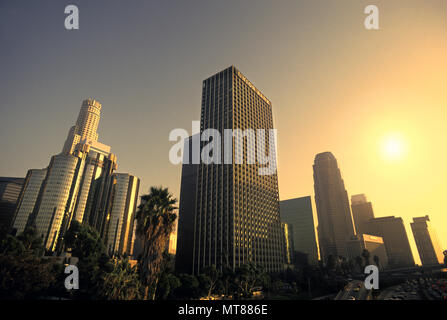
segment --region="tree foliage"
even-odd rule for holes
[[[142,287],[140,283],[139,276],[135,266],[133,267],[129,264],[128,257],[123,259],[116,259],[114,262],[114,266],[112,271],[103,275],[102,277],[102,281],[99,287],[99,294],[109,300],[134,300],[142,298]]]
[[[141,197],[141,201],[136,215],[137,223],[137,233],[143,238],[144,244],[142,257],[141,257],[139,269],[141,278],[144,282],[145,290],[144,299],[155,299],[159,278],[163,270],[164,260],[164,253],[170,234],[173,230],[175,220],[177,217],[173,210],[177,209],[175,205],[177,201],[167,189],[162,187],[151,187],[150,193]]]

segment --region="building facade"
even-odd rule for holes
[[[88,143],[91,142],[96,142],[98,139],[98,135],[97,131],[100,119],[100,112],[102,107],[100,103],[96,100],[92,99],[87,99],[83,101],[83,102],[75,125],[70,128],[68,135],[63,148],[62,153],[68,154],[72,154],[79,143],[84,140]]]
[[[23,232],[29,221],[29,219],[33,212],[37,199],[39,195],[43,180],[45,179],[47,171],[46,167],[45,169],[32,169],[28,170],[23,187],[19,196],[16,207],[12,226],[14,231],[17,235]]]
[[[314,181],[315,197],[318,219],[318,233],[321,257],[323,261],[326,261],[330,254],[335,257],[340,256],[348,258],[347,243],[355,233],[354,225],[352,219],[348,196],[336,159],[331,152],[325,152],[316,155],[313,167],[314,175]]]
[[[286,223],[282,222],[281,224],[283,241],[284,263],[286,268],[292,265],[294,261],[293,262],[294,256],[294,249],[293,234],[294,236],[293,228],[292,226]]]
[[[175,263],[175,268],[178,273],[192,274],[194,243],[194,237],[195,215],[198,173],[199,164],[194,164],[192,160],[192,139],[200,139],[200,135],[196,135],[185,140],[185,148],[190,151],[188,153],[184,152],[183,157],[182,172],[180,189],[179,210],[178,221],[177,244]]]
[[[388,261],[390,267],[401,267],[414,266],[414,261],[405,227],[402,218],[398,217],[391,216],[387,217],[375,218],[368,221],[367,226],[368,234],[382,237],[384,242],[387,253]]]
[[[85,222],[97,229],[101,234],[103,231],[105,221],[107,204],[110,197],[109,193],[111,181],[111,176],[117,167],[117,163],[116,156],[110,152],[110,147],[96,142],[91,142],[91,144],[86,144],[88,153],[82,176],[81,186],[76,204],[74,215],[74,219],[79,222]]]
[[[111,195],[109,205],[107,211],[105,230],[105,241],[109,254],[124,255],[132,255],[135,216],[137,207],[140,179],[128,173],[115,173],[111,177],[112,181],[109,193]]]
[[[24,178],[9,177],[0,177],[0,228],[5,228],[9,229],[12,223],[14,216],[16,206],[22,189],[24,184],[25,180]]]
[[[250,263],[262,266],[269,272],[282,270],[283,264],[282,240],[279,207],[278,181],[276,172],[269,175],[260,175],[259,171],[262,166],[259,161],[253,162],[248,161],[249,157],[255,154],[255,144],[249,139],[235,150],[234,139],[230,144],[221,143],[220,153],[215,154],[220,163],[200,164],[198,169],[193,260],[193,273],[198,274],[207,266],[214,265],[221,270],[224,266],[234,269],[242,265]],[[201,123],[202,142],[201,146],[202,154],[206,143],[203,136],[207,129],[215,129],[224,137],[224,129],[238,129],[242,130],[273,129],[272,104],[247,78],[232,66],[203,81],[202,88]],[[243,163],[235,164],[235,151],[243,153]],[[231,164],[228,164],[228,159],[223,155],[230,156]],[[267,144],[267,150],[271,145]],[[276,166],[276,154],[274,158]]]
[[[386,252],[386,248],[382,237],[375,236],[366,234],[357,234],[348,242],[348,246],[349,258],[353,260],[357,257],[362,257],[363,250],[367,250],[370,255],[370,259],[369,263],[371,264],[375,263],[374,256],[378,256],[378,267],[382,268],[386,268],[388,265],[388,257]]]
[[[356,233],[361,234],[366,233],[366,225],[369,220],[374,218],[374,214],[371,202],[368,202],[366,196],[363,194],[359,194],[351,196],[351,204],[352,214],[354,222]]]
[[[411,223],[411,227],[414,237],[421,261],[422,265],[436,265],[444,263],[444,258],[443,251],[436,233],[432,226],[428,215],[422,217],[417,217],[413,218],[413,222]]]
[[[315,229],[313,215],[312,205],[310,196],[297,198],[280,201],[281,222],[287,223],[293,231],[293,238],[292,236],[294,250],[307,255],[307,262],[315,266],[318,262],[318,249],[316,241]]]
[[[116,155],[112,154],[110,147],[97,141],[98,136],[97,132],[100,116],[101,104],[93,99],[86,99],[83,103],[75,126],[71,128],[62,152],[52,157],[48,167],[41,170],[33,169],[28,172],[24,186],[18,200],[13,227],[17,233],[23,232],[27,225],[35,225],[44,242],[45,249],[49,252],[61,252],[63,248],[63,236],[70,226],[73,220],[88,224],[97,230],[103,239],[109,246],[110,252],[114,254],[130,254],[133,248],[134,226],[135,212],[138,199],[139,179],[129,174],[114,174],[117,167]]]
[[[83,151],[76,151],[73,155],[65,154],[61,154],[53,156],[48,167],[46,176],[43,182],[33,213],[33,217],[37,230],[44,240],[43,243],[46,250],[51,251],[55,251],[59,241],[59,236],[64,234],[70,223],[73,215],[74,208],[79,190],[83,170],[85,165],[86,153]]]

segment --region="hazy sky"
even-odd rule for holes
[[[250,0],[226,1],[11,1],[2,0],[0,4],[0,124],[1,176],[25,176],[27,169],[47,167],[50,156],[60,152],[69,129],[75,122],[83,99],[93,96],[103,104],[98,140],[111,146],[118,159],[118,171],[133,173],[142,179],[142,193],[152,185],[167,185],[178,198],[181,168],[169,163],[168,154],[173,143],[168,140],[169,132],[176,127],[190,130],[192,120],[199,120],[202,80],[231,65],[235,65],[272,101],[279,142],[279,183],[281,199],[313,195],[312,165],[315,153],[330,150],[338,160],[349,195],[363,193],[372,201],[376,216],[396,215],[404,218],[415,258],[419,260],[409,224],[412,217],[429,214],[444,247],[447,243],[447,152],[446,148],[447,94],[447,1],[320,0],[270,1]],[[380,31],[366,31],[363,25],[364,7],[374,3],[380,8]],[[76,3],[80,12],[80,30],[68,31],[64,29],[64,7]],[[393,136],[403,151],[394,157],[383,153],[382,144]]]

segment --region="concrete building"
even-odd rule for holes
[[[242,265],[250,263],[263,266],[267,272],[279,271],[283,269],[282,235],[281,230],[277,173],[262,175],[258,173],[266,166],[257,161],[250,161],[256,153],[256,145],[250,137],[244,137],[242,133],[236,135],[230,144],[221,143],[220,153],[213,154],[220,163],[200,164],[198,170],[197,194],[195,222],[194,255],[193,273],[198,274],[207,266],[214,265],[221,270],[224,266],[234,269]],[[203,81],[202,88],[201,120],[200,127],[202,134],[208,129],[215,129],[224,137],[224,129],[238,129],[242,131],[263,129],[267,131],[274,128],[271,102],[239,71],[232,66]],[[276,149],[273,141],[264,145],[273,157],[276,166]],[[243,154],[243,163],[236,163],[235,153]],[[202,140],[201,149],[209,143]],[[240,138],[247,143],[234,143]],[[224,158],[224,154],[231,158]]]
[[[416,244],[418,250],[422,265],[436,265],[444,263],[444,258],[443,251],[436,233],[432,225],[428,215],[422,217],[417,217],[413,218],[411,225],[412,230]]]
[[[374,236],[366,234],[357,234],[348,241],[348,246],[349,258],[354,260],[358,256],[362,257],[363,250],[367,250],[370,254],[370,264],[374,264],[374,256],[377,256],[379,259],[379,268],[386,268],[388,265],[388,257],[386,252],[386,248],[382,237]]]
[[[12,226],[15,231],[17,235],[23,232],[29,221],[29,219],[33,212],[42,184],[42,183],[45,178],[47,173],[47,168],[43,169],[32,169],[28,170],[24,183],[23,187],[19,196],[15,210]]]
[[[109,194],[111,195],[104,228],[105,232],[105,241],[109,254],[126,255],[132,255],[133,239],[134,234],[135,216],[137,207],[140,179],[127,173],[114,173],[111,178],[112,182]]]
[[[368,234],[382,237],[387,251],[388,261],[390,267],[401,267],[414,266],[414,261],[407,235],[402,218],[391,216],[387,217],[375,218],[368,221],[367,226]]]
[[[24,184],[25,180],[24,178],[9,177],[0,177],[0,228],[10,229],[14,216],[15,209],[22,189]]]
[[[307,260],[309,264],[316,265],[318,262],[318,250],[316,240],[312,206],[310,195],[305,197],[297,198],[280,201],[281,221],[288,224],[293,234],[292,238],[293,242],[294,251],[297,251],[307,255]]]
[[[331,152],[325,152],[316,155],[313,167],[314,173],[314,180],[315,198],[319,225],[318,232],[321,259],[326,262],[329,255],[348,257],[347,243],[355,233],[354,225],[352,219],[348,196],[337,162],[337,161]]]
[[[354,222],[355,228],[357,234],[361,234],[366,233],[366,225],[369,220],[374,218],[374,214],[371,202],[368,202],[366,196],[363,194],[360,194],[351,196],[351,204],[352,214]]]

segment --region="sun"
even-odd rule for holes
[[[401,159],[405,156],[407,149],[406,142],[402,135],[398,134],[390,134],[385,137],[382,142],[382,153],[385,159],[392,161],[396,161]]]

